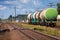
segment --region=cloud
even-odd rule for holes
[[[17,9],[17,11],[20,11],[25,13],[26,12],[34,12],[35,10],[31,8],[30,9],[26,8],[20,8],[22,9]]]
[[[15,6],[19,9],[23,8],[22,7],[22,5]]]
[[[25,12],[34,12],[35,10],[31,8],[29,9],[23,8],[22,11]]]
[[[15,1],[4,1],[5,4],[12,4],[10,5],[14,4],[17,4],[19,2]]]
[[[23,8],[22,10],[23,12],[27,11],[27,9]]]
[[[34,0],[33,3],[35,6],[38,6],[42,3],[37,0]]]
[[[57,0],[58,3],[60,3],[60,0]]]
[[[5,1],[5,3],[10,4],[12,2],[8,1]]]
[[[23,3],[27,3],[31,0],[19,0]]]
[[[27,10],[34,12],[35,10],[31,8]]]
[[[0,0],[1,1],[16,1],[14,0]]]
[[[18,2],[14,1],[3,1],[1,2],[0,0],[0,5],[7,6],[7,7],[16,6]]]
[[[8,8],[7,7],[0,5],[0,10],[4,10]]]

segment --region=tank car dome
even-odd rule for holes
[[[60,15],[58,15],[57,18],[58,21],[60,21]]]

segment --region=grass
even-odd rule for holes
[[[42,32],[46,34],[55,36],[60,37],[60,30],[49,27],[37,25],[33,25],[22,23],[15,23],[16,25],[21,26],[22,24],[23,27],[32,29],[36,28],[37,31]]]
[[[57,21],[56,24],[59,28],[60,26],[60,21]]]

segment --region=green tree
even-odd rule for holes
[[[57,3],[57,6],[58,14],[60,14],[60,3]]]
[[[1,17],[0,19],[0,23],[2,21]]]
[[[8,19],[10,21],[12,21],[12,15],[10,15]]]

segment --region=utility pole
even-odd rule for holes
[[[15,22],[16,20],[16,7],[14,7],[15,12],[14,10],[15,14]]]
[[[48,6],[52,7],[56,5],[53,5],[53,2],[51,2],[51,4],[50,2]]]

